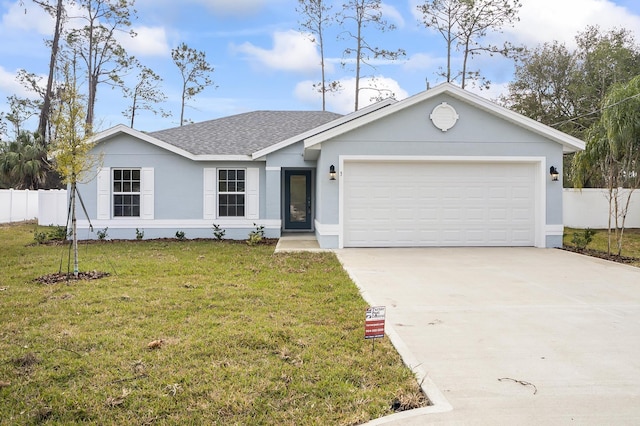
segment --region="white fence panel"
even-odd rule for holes
[[[563,194],[563,221],[565,226],[576,228],[606,229],[608,225],[609,210],[608,193],[607,189],[595,189],[589,188],[580,190],[576,189],[564,189]],[[636,190],[632,195],[631,201],[625,224],[625,228],[640,228],[640,190]],[[623,190],[625,201],[627,190]]]
[[[0,223],[5,223],[16,222],[34,219],[38,216],[38,191],[6,189],[0,191]]]
[[[68,208],[68,199],[67,190],[40,190],[38,193],[38,224],[45,226],[52,225],[61,226],[65,226],[67,222]]]

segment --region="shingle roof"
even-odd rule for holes
[[[217,119],[149,133],[153,137],[184,150],[195,155],[247,155],[317,127],[341,117],[339,114],[323,111],[255,111]]]

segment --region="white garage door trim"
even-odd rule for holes
[[[466,156],[356,156],[346,155],[339,157],[339,172],[338,176],[339,182],[339,248],[344,248],[345,238],[345,189],[343,171],[349,169],[344,166],[350,162],[382,162],[447,163],[459,163],[463,162],[478,163],[526,163],[534,165],[536,169],[534,186],[535,190],[534,198],[535,204],[535,217],[534,246],[539,247],[545,247],[546,200],[546,157],[519,157],[509,156],[505,157],[489,156],[474,157]]]

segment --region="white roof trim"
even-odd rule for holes
[[[563,146],[563,151],[567,153],[584,150],[585,146],[584,142],[574,137],[505,108],[475,94],[460,88],[450,83],[443,83],[433,88],[398,102],[386,108],[377,110],[344,124],[307,138],[304,142],[305,149],[310,148],[327,140],[338,136],[391,114],[426,100],[445,93],[493,114],[533,132],[559,143]]]
[[[118,125],[96,134],[91,138],[91,142],[98,144],[107,139],[122,133],[126,134],[138,139],[186,158],[195,161],[253,161],[252,157],[248,155],[196,155],[144,133],[122,124]]]
[[[297,135],[258,151],[255,152],[251,155],[254,160],[306,139],[328,130],[336,127],[370,113],[370,112],[378,110],[398,102],[394,99],[389,98],[344,116],[331,121],[301,134]]]

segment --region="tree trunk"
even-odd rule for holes
[[[359,105],[360,76],[361,55],[362,45],[361,31],[362,23],[359,10],[358,13],[357,43],[356,66],[355,91],[355,111],[358,111]]]
[[[320,26],[319,31],[319,43],[321,58],[321,74],[322,82],[321,80],[322,100],[322,111],[326,111],[326,94],[325,69],[324,48],[322,30]]]
[[[186,83],[187,82],[183,83],[182,97],[181,102],[180,125],[181,126],[183,126],[184,120],[184,115],[185,99],[186,87]]]
[[[60,34],[62,30],[62,18],[63,2],[62,0],[58,0],[57,3],[55,28],[51,51],[48,79],[42,107],[39,119],[38,132],[42,139],[44,145],[46,146],[48,142],[47,131],[49,115],[53,84],[53,77],[55,72]]]
[[[94,27],[93,16],[89,26],[89,43],[87,57],[87,68],[88,92],[86,122],[89,126],[93,126],[93,116],[95,100],[95,92],[97,85],[98,76],[94,74],[94,63],[93,58],[95,45],[94,42]],[[75,63],[74,65],[74,77],[75,75]]]
[[[94,116],[94,110],[96,98],[96,94],[98,81],[98,77],[90,73],[89,89],[87,107],[86,122],[89,126],[91,130],[93,126]]]
[[[461,88],[465,90],[466,78],[466,74],[467,64],[469,52],[469,44],[468,40],[465,46],[463,56],[463,61],[461,83]]]
[[[131,118],[130,127],[133,128],[134,126],[134,121],[136,109],[137,99],[137,94],[138,93],[134,92],[133,99],[133,101],[131,113]]]
[[[446,80],[448,83],[451,82],[451,52],[452,46],[453,40],[452,42],[451,28],[449,28],[448,38],[447,43],[447,67]]]
[[[74,256],[74,276],[78,277],[79,272],[78,251],[77,225],[76,214],[76,188],[75,177],[71,184],[71,208],[72,236],[72,240]]]

